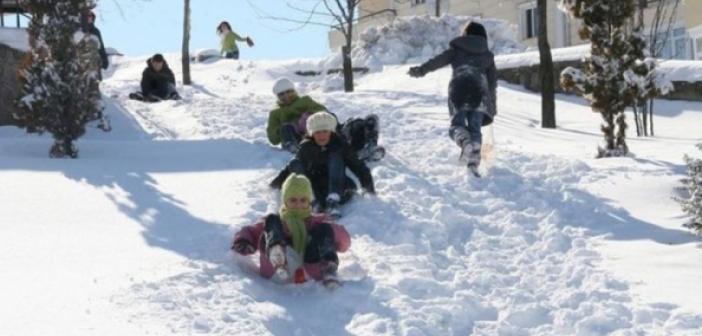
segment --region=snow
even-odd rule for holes
[[[702,82],[702,61],[697,60],[693,61],[675,60],[667,60],[660,62],[660,68],[671,81],[692,82]]]
[[[29,51],[29,42],[28,35],[25,29],[11,28],[4,28],[0,27],[0,43],[4,44],[14,49],[22,51]]]
[[[702,81],[702,61],[696,60],[666,60],[660,59],[657,71],[665,76],[665,79],[674,82],[698,82]],[[497,55],[495,61],[498,69],[509,69],[532,66],[540,64],[539,53],[538,51],[529,52]],[[573,61],[578,61],[590,56],[590,44],[584,44],[570,47],[552,49],[552,57],[554,62]]]
[[[387,24],[368,28],[359,34],[358,40],[353,47],[351,55],[355,66],[367,67],[372,71],[380,71],[383,65],[395,65],[422,62],[446,50],[449,46],[449,42],[461,34],[467,23],[474,21],[479,22],[486,28],[490,49],[496,54],[504,54],[520,52],[525,49],[519,42],[513,27],[508,21],[496,19],[464,16],[444,15],[438,18],[434,16],[416,16],[398,17]],[[336,53],[325,59],[324,69],[341,68],[342,64],[342,58],[340,53]]]
[[[201,334],[224,335],[627,335],[650,334],[698,335],[702,324],[702,296],[696,295],[702,271],[699,267],[701,240],[682,228],[682,210],[672,198],[685,172],[683,153],[697,154],[702,103],[657,101],[656,138],[629,138],[632,157],[593,160],[600,136],[599,119],[579,97],[557,96],[558,130],[540,129],[539,96],[500,82],[494,132],[494,155],[486,162],[487,176],[481,180],[469,178],[457,161],[459,150],[447,137],[448,119],[445,103],[450,68],[417,80],[406,76],[409,65],[387,66],[358,80],[355,94],[327,90],[325,79],[294,76],[293,71],[312,68],[324,60],[254,61],[221,60],[192,64],[193,87],[178,87],[184,100],[147,104],[126,99],[128,93],[137,89],[146,58],[114,57],[102,88],[115,130],[106,134],[92,128],[79,142],[80,160],[48,160],[51,138],[26,135],[13,128],[0,127],[0,185],[9,192],[0,193],[0,298],[0,335],[178,335]],[[232,255],[228,249],[232,233],[276,208],[279,195],[266,185],[291,156],[266,144],[265,121],[276,100],[269,90],[280,75],[293,79],[304,93],[310,94],[343,118],[376,113],[381,117],[381,143],[388,148],[389,157],[372,166],[378,196],[360,196],[345,208],[342,222],[353,236],[350,252],[340,255],[343,286],[332,294],[318,284],[280,285],[260,278],[254,270],[258,259]],[[179,54],[170,54],[165,56],[180,79]]]
[[[529,52],[501,55],[497,55],[495,59],[496,65],[499,69],[508,69],[531,66],[538,65],[540,62],[539,51],[531,51]],[[569,61],[578,61],[590,55],[590,44],[584,44],[569,47],[552,49],[552,58],[554,62]]]

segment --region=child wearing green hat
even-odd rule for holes
[[[236,234],[231,248],[236,252],[243,255],[249,255],[260,251],[260,274],[266,278],[274,278],[283,282],[303,282],[308,278],[322,281],[329,289],[340,286],[336,273],[339,261],[337,252],[345,252],[350,246],[350,236],[344,227],[334,222],[323,214],[313,214],[311,205],[313,194],[310,182],[304,175],[292,174],[284,182],[282,188],[282,204],[278,213],[268,215],[250,226],[245,227]]]

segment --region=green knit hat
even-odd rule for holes
[[[305,197],[310,201],[312,201],[313,195],[311,184],[309,180],[305,175],[297,174],[293,173],[283,183],[281,191],[283,204],[288,199],[292,197],[296,197],[300,198]]]

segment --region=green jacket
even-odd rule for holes
[[[222,53],[229,52],[234,52],[238,51],[238,47],[236,43],[236,41],[240,41],[242,42],[247,40],[243,38],[236,33],[231,31],[225,35],[221,42],[221,51]]]
[[[295,122],[306,112],[311,114],[314,113],[327,110],[324,106],[316,102],[308,96],[304,96],[298,98],[290,104],[284,105],[280,102],[278,102],[279,108],[272,110],[269,115],[267,127],[267,135],[271,144],[276,145],[280,144],[282,141],[280,134],[280,128],[283,124]]]

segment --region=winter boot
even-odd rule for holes
[[[101,113],[101,114],[97,127],[98,128],[105,132],[109,132],[112,130],[110,118],[109,116]]]
[[[340,200],[341,202],[340,196],[336,193],[332,193],[327,196],[326,203],[326,214],[333,219],[338,219],[341,217],[340,204]]]
[[[466,163],[469,167],[472,166],[476,167],[479,166],[481,158],[480,152],[481,150],[481,143],[476,143],[468,142],[462,147],[462,151],[460,156],[460,160]]]
[[[174,100],[180,100],[182,99],[180,95],[176,92],[172,92],[169,96],[169,99]]]
[[[378,146],[379,128],[379,119],[376,114],[371,114],[364,119],[365,145],[358,153],[359,159],[366,161],[380,161],[385,155],[385,150],[383,146]]]
[[[290,278],[289,272],[287,268],[287,261],[285,247],[280,244],[276,244],[269,249],[268,253],[268,257],[271,263],[275,270],[274,277],[275,280],[281,282],[288,282]]]
[[[337,273],[338,265],[336,262],[332,261],[325,260],[325,261],[320,262],[320,269],[322,277],[322,282],[325,287],[331,290],[335,290],[341,286],[341,283],[338,277]]]
[[[295,143],[291,141],[290,142],[286,142],[282,144],[282,148],[286,151],[291,152],[289,153],[295,154],[298,152],[299,148],[299,146]]]
[[[143,94],[140,92],[133,92],[135,93],[130,93],[128,97],[133,100],[143,101],[145,100]]]

